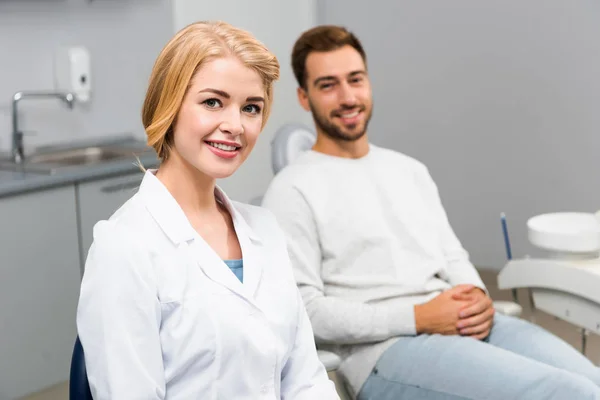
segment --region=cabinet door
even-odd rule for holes
[[[88,252],[93,240],[93,227],[98,221],[107,219],[121,206],[136,193],[144,174],[140,172],[101,180],[83,183],[78,185],[77,190],[80,236],[80,252],[82,273]]]
[[[80,284],[78,237],[74,186],[70,186],[0,199],[0,399],[14,399],[69,379],[70,361],[76,334],[76,313]]]

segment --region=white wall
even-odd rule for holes
[[[54,90],[53,56],[60,46],[83,45],[89,49],[92,63],[93,89],[92,99],[89,104],[79,105],[71,112],[56,100],[40,101],[36,100],[24,101],[19,105],[23,131],[35,131],[35,136],[25,136],[26,150],[38,145],[67,140],[112,135],[128,132],[145,137],[141,119],[141,109],[148,78],[154,61],[160,50],[172,34],[172,10],[170,0],[0,0],[0,150],[10,150],[11,114],[11,101],[14,93],[21,90]]]
[[[584,0],[452,0],[372,0],[323,0],[319,2],[318,23],[344,24],[355,32],[365,44],[374,88],[374,114],[369,133],[374,142],[415,156],[427,164],[438,184],[452,223],[476,264],[483,267],[499,268],[506,262],[499,218],[501,212],[506,211],[516,258],[533,251],[526,238],[526,219],[539,213],[568,210],[592,212],[600,208],[600,2]]]
[[[192,22],[200,20],[222,20],[251,32],[269,48],[277,56],[281,66],[281,77],[275,86],[274,104],[272,114],[251,155],[242,167],[231,177],[219,183],[233,199],[247,201],[264,193],[272,177],[270,153],[270,142],[276,129],[283,124],[294,121],[311,124],[310,115],[302,110],[296,100],[296,84],[290,64],[291,50],[296,39],[303,31],[313,26],[316,21],[314,0],[287,1],[268,0],[244,1],[240,0],[205,2],[194,0],[174,0],[174,25],[177,30]]]

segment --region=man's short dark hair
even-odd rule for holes
[[[306,81],[307,77],[306,72],[306,59],[311,52],[326,52],[336,50],[344,46],[348,45],[358,51],[366,65],[366,55],[361,43],[355,35],[344,27],[331,25],[321,25],[313,28],[303,33],[297,40],[293,48],[292,55],[292,68],[296,79],[300,87],[307,89]]]

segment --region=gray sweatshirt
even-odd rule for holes
[[[426,302],[441,292],[458,284],[469,283],[485,289],[484,285],[449,223],[434,182],[424,164],[398,152],[370,145],[369,153],[360,159],[347,159],[308,151],[277,174],[264,197],[263,205],[274,213],[287,236],[288,248],[296,279],[312,324],[318,347],[338,354],[343,360],[340,370],[349,383],[353,392],[357,394],[381,355],[402,335],[415,335],[414,305]]]

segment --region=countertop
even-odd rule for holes
[[[118,176],[142,171],[139,166],[137,156],[142,164],[145,168],[156,168],[159,162],[153,150],[139,143],[128,143],[132,148],[132,153],[131,157],[90,165],[66,168],[53,174],[32,172],[21,172],[6,170],[0,170],[0,198],[4,197],[13,196],[29,192],[70,185],[72,184]]]

